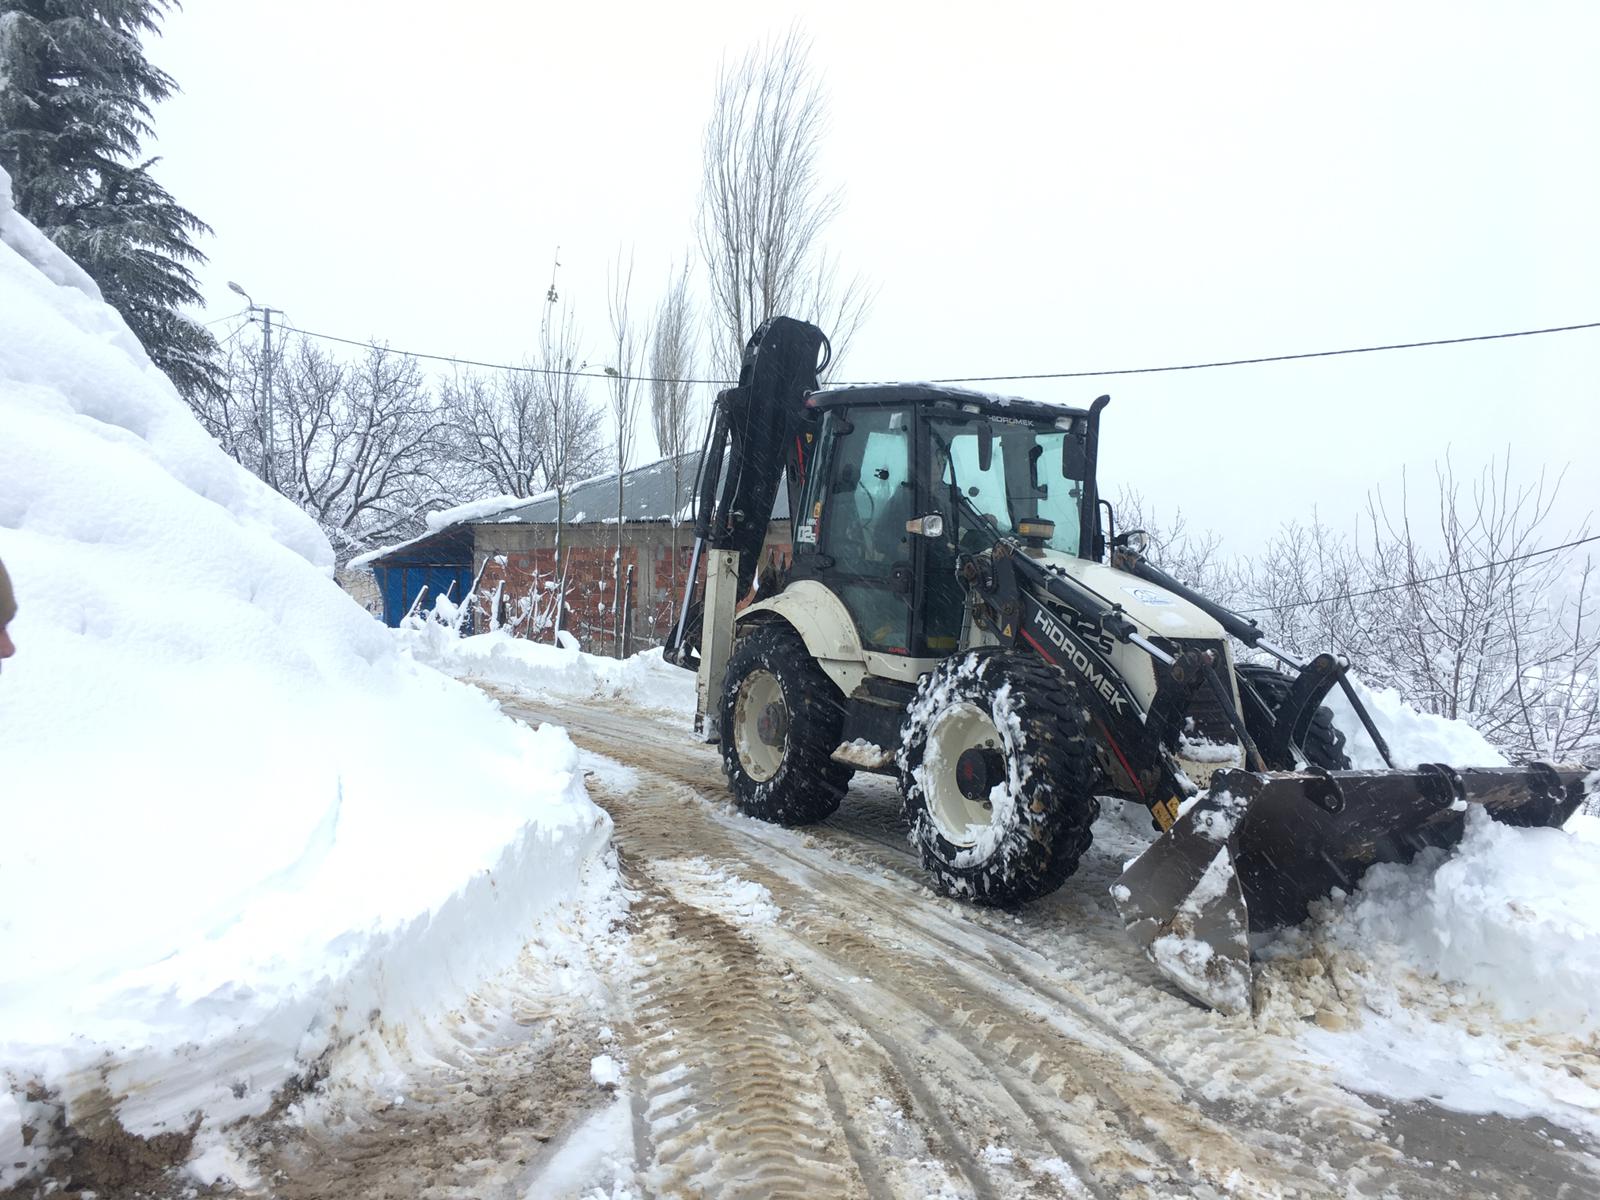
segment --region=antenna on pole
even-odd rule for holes
[[[541,352],[546,351],[549,345],[549,324],[550,314],[553,308],[559,301],[559,296],[556,289],[556,277],[559,266],[559,244],[553,256],[551,278],[545,299],[546,304],[541,322]]]

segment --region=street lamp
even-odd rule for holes
[[[273,366],[271,317],[275,311],[282,317],[282,310],[256,305],[248,292],[238,283],[230,280],[227,284],[228,288],[245,299],[250,313],[261,312],[263,320],[264,395],[265,399],[262,425],[263,433],[263,480],[276,488],[274,464],[275,444],[272,386]]]

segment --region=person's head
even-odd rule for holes
[[[9,632],[9,626],[17,611],[17,606],[11,583],[3,564],[0,562],[0,661],[15,654],[15,647]]]

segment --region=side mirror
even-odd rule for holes
[[[944,522],[941,514],[933,513],[909,520],[906,524],[906,533],[914,535],[936,538],[942,536],[944,532]]]
[[[1087,458],[1085,441],[1082,436],[1069,432],[1062,438],[1062,453],[1061,470],[1065,478],[1082,481],[1085,476],[1087,468]]]
[[[991,470],[993,459],[993,437],[992,430],[988,423],[984,422],[979,426],[978,435],[978,463],[980,472],[987,473]]]

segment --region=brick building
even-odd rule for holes
[[[462,521],[367,559],[384,597],[384,620],[395,626],[415,602],[419,587],[459,585],[458,596],[476,583],[473,627],[477,632],[504,625],[521,635],[550,638],[560,586],[556,565],[556,496],[548,493],[506,509]],[[630,470],[624,474],[620,572],[628,618],[625,651],[631,652],[661,644],[671,626],[691,555],[693,490],[699,451]],[[591,653],[617,654],[612,562],[618,546],[617,479],[615,473],[576,484],[566,495],[561,532],[567,596],[561,623]],[[791,530],[784,491],[780,487],[776,514],[770,525],[764,555],[788,555]]]

